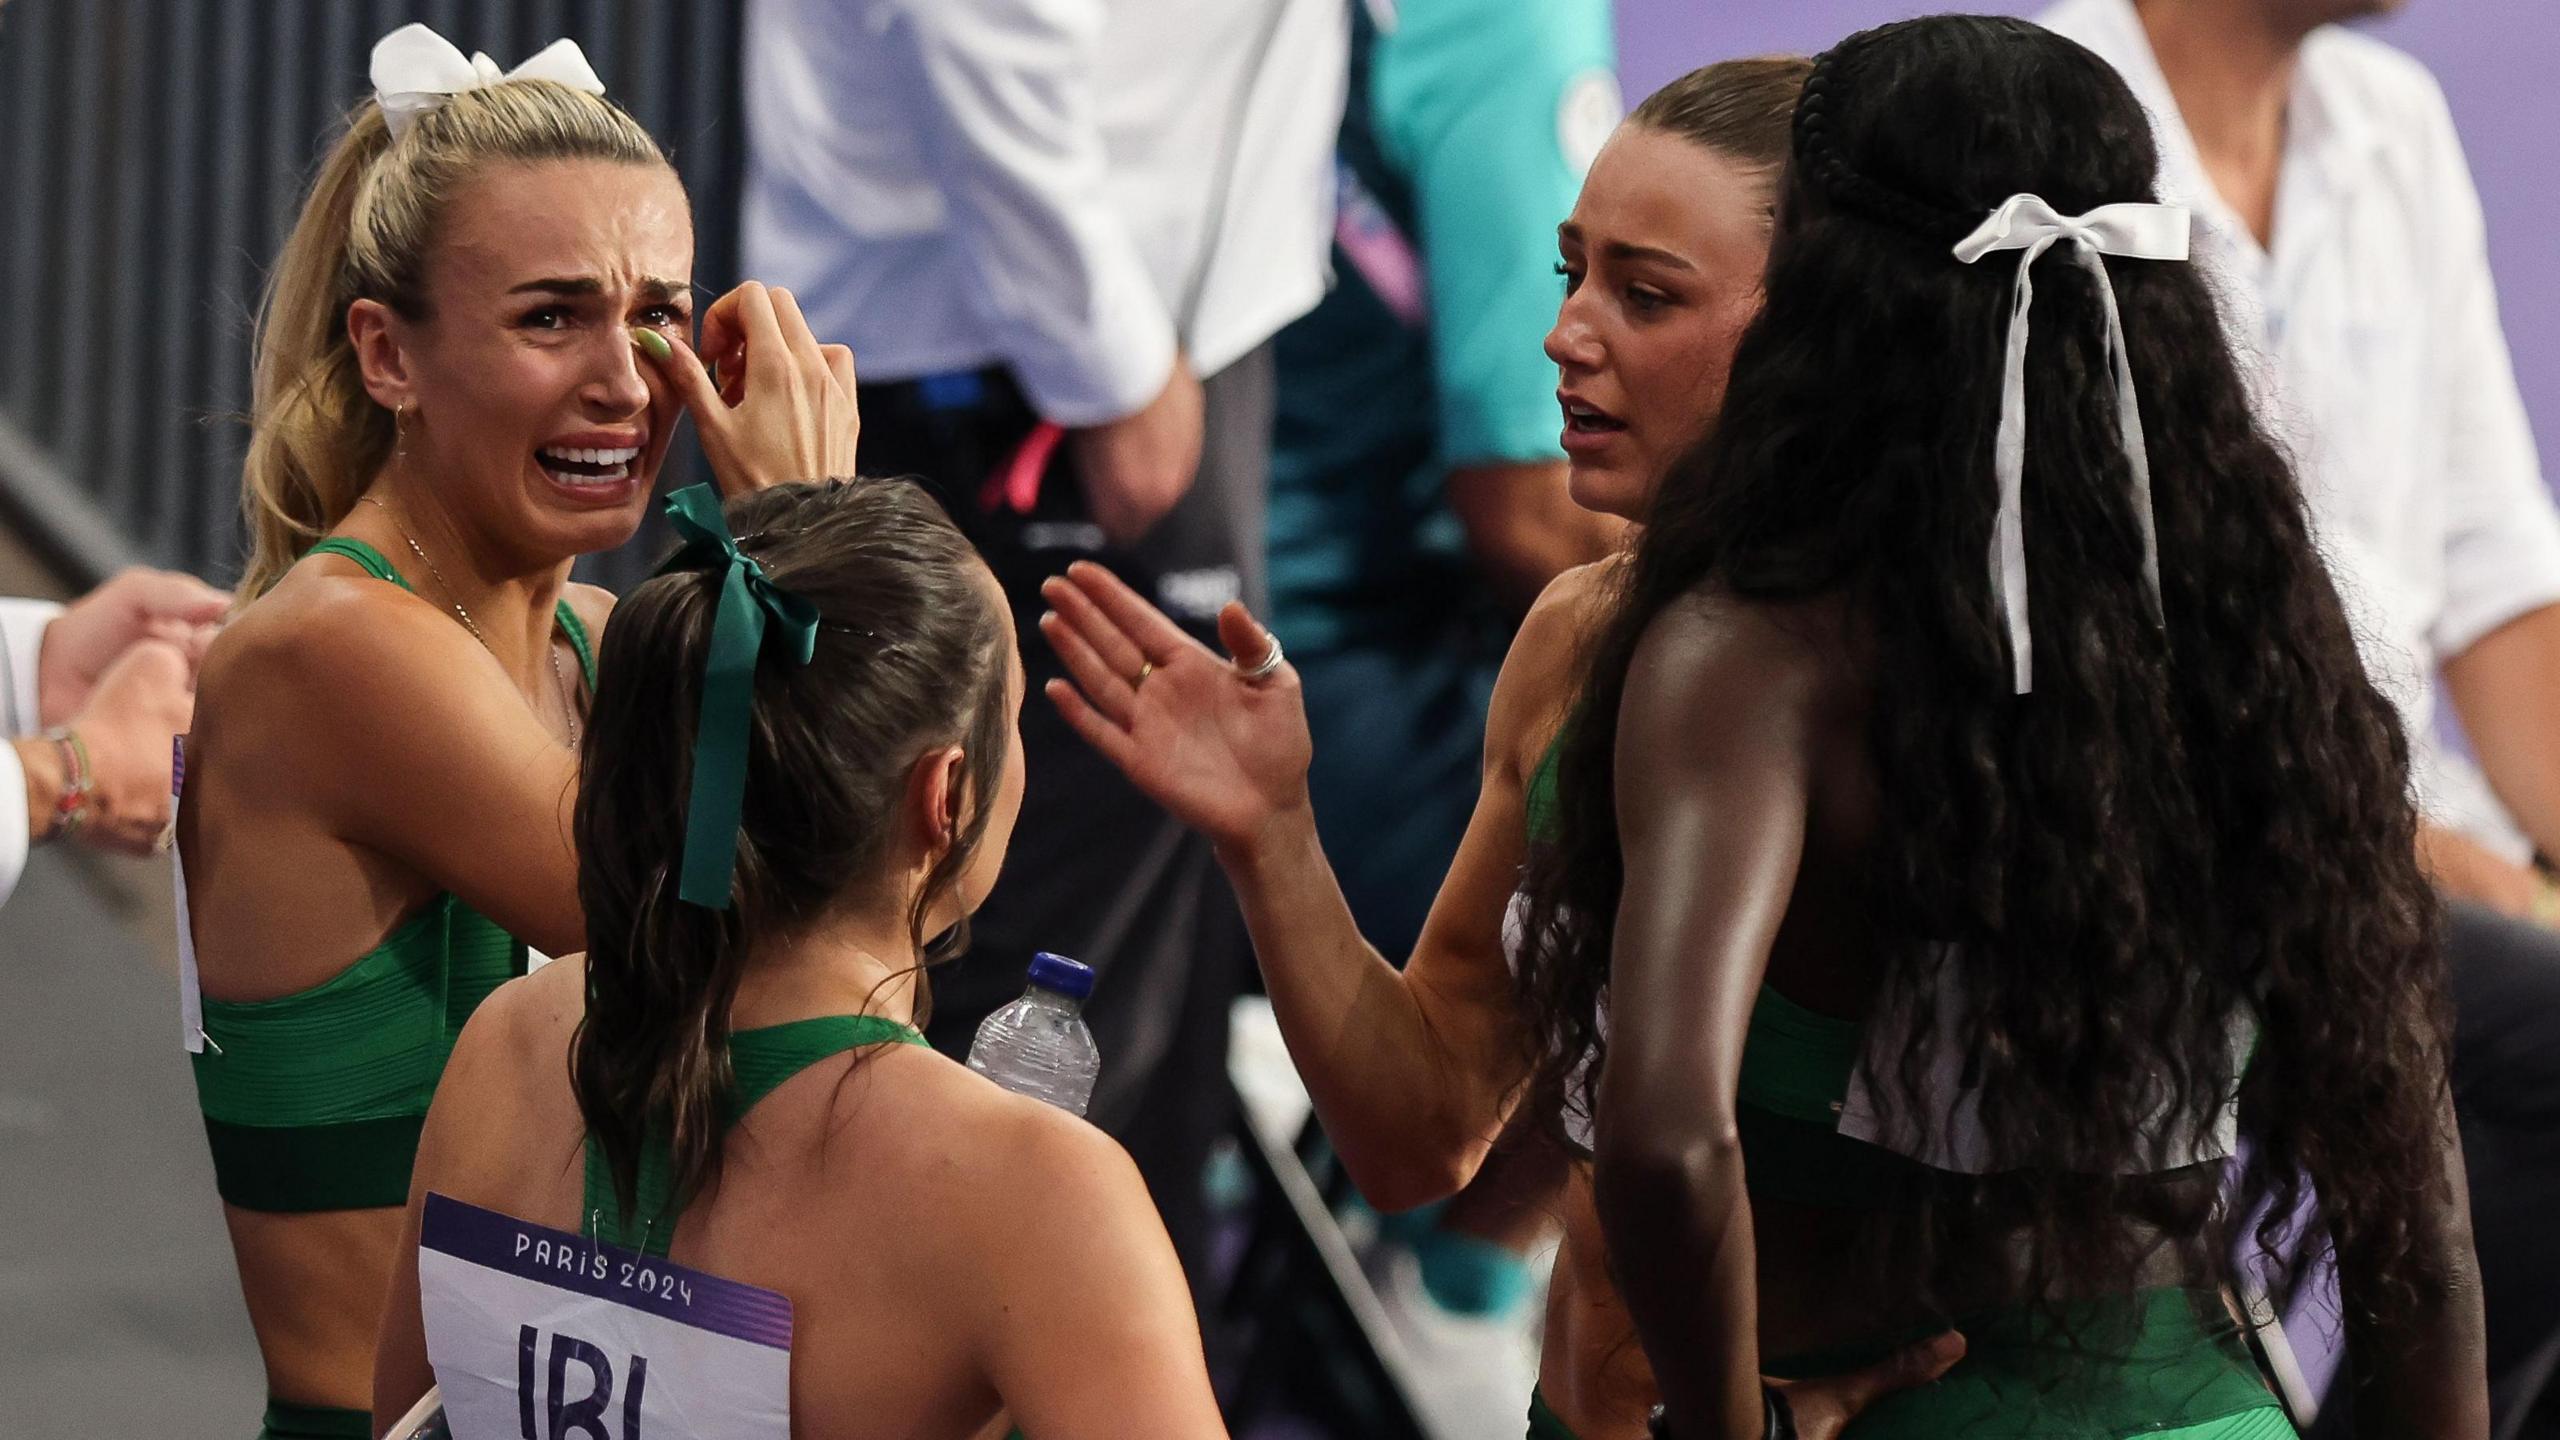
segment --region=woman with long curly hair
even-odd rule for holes
[[[1560,743],[1557,847],[1532,876],[1521,979],[1540,1079],[1593,1139],[1597,1204],[1616,1274],[1663,1392],[1662,1435],[1756,1436],[1779,1421],[1760,1375],[1821,1375],[1905,1335],[1959,1325],[1969,1354],[1939,1385],[1888,1396],[1851,1429],[1857,1437],[2289,1436],[2242,1343],[2226,1256],[2302,1211],[2341,1267],[2363,1435],[2485,1436],[2479,1308],[2447,1092],[2436,906],[2415,862],[2405,738],[2363,671],[2284,454],[2255,421],[2176,211],[2152,205],[2157,159],[2145,113],[2108,66],[2080,47],[2020,21],[1938,16],[1857,34],[1820,59],[1797,111],[1760,314],[1741,340],[1717,429],[1661,486]]]
[[[1536,1137],[1505,1134],[1532,1068],[1507,959],[1523,862],[1552,840],[1552,741],[1572,700],[1578,647],[1606,597],[1615,558],[1565,573],[1547,587],[1510,646],[1486,716],[1482,779],[1464,839],[1407,965],[1394,968],[1363,938],[1323,850],[1308,786],[1311,740],[1295,673],[1239,605],[1221,620],[1234,665],[1195,642],[1102,568],[1081,564],[1050,584],[1043,628],[1076,682],[1050,691],[1080,732],[1146,791],[1209,836],[1243,905],[1280,1028],[1346,1170],[1372,1204],[1393,1211],[1448,1197],[1473,1181],[1494,1152]],[[1595,513],[1640,517],[1662,472],[1713,422],[1738,337],[1756,311],[1776,181],[1789,154],[1789,121],[1811,63],[1797,56],[1712,63],[1666,86],[1639,106],[1598,155],[1558,236],[1563,302],[1544,348],[1558,366],[1572,500]],[[1573,1164],[1559,1196],[1564,1232],[1549,1288],[1536,1392],[1506,1398],[1526,1410],[1532,1440],[1641,1440],[1657,1392],[1605,1264],[1584,1163]],[[1877,1393],[1934,1377],[1959,1351],[1944,1339],[1787,1392],[1807,1440],[1826,1440]]]

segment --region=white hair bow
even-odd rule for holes
[[[2077,216],[2063,216],[2037,195],[2013,195],[1953,249],[1955,257],[1968,265],[1996,251],[2021,250],[2008,337],[1995,462],[2000,501],[1991,548],[1992,582],[2004,613],[2013,660],[2014,692],[2023,695],[2032,691],[2032,651],[2022,519],[2022,489],[2025,452],[2025,361],[2028,349],[2033,263],[2055,244],[2068,240],[2073,258],[2095,277],[2102,300],[2123,447],[2132,473],[2134,506],[2144,545],[2144,575],[2157,605],[2160,591],[2158,551],[2146,450],[2135,388],[2116,299],[2101,256],[2184,261],[2190,256],[2190,212],[2178,206],[2144,203],[2110,204]]]
[[[465,57],[459,49],[423,23],[410,23],[381,38],[372,51],[370,73],[378,102],[394,139],[404,136],[420,117],[441,107],[454,95],[511,80],[541,79],[600,96],[607,90],[576,43],[565,38],[556,41],[510,71],[503,72],[484,52]]]

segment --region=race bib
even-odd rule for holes
[[[431,1193],[425,1198],[418,1260],[427,1346],[452,1434],[465,1440],[788,1440],[791,1306],[787,1297],[576,1235],[532,1224]]]
[[[172,870],[180,996],[182,1049],[188,1054],[202,1054],[208,1046],[203,1027],[201,986],[193,940],[183,857],[173,841],[169,847]],[[174,838],[179,804],[183,789],[185,762],[185,735],[172,737],[173,776],[172,780],[170,834]]]

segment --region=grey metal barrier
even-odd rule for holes
[[[84,580],[132,559],[191,569],[227,583],[243,558],[237,498],[249,398],[250,330],[259,292],[310,176],[345,111],[364,94],[371,43],[403,22],[425,20],[465,50],[484,50],[508,66],[560,35],[579,40],[612,95],[670,149],[692,195],[698,228],[695,280],[716,289],[734,273],[736,199],[744,149],[737,66],[742,5],[731,0],[18,0],[0,7],[0,494],[29,538]],[[608,583],[631,579],[642,557],[623,552],[587,566]],[[671,483],[699,465],[689,450],[671,460]]]

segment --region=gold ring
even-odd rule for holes
[[[1137,690],[1156,668],[1152,661],[1142,662],[1142,667],[1136,676],[1131,682],[1132,689]]]

